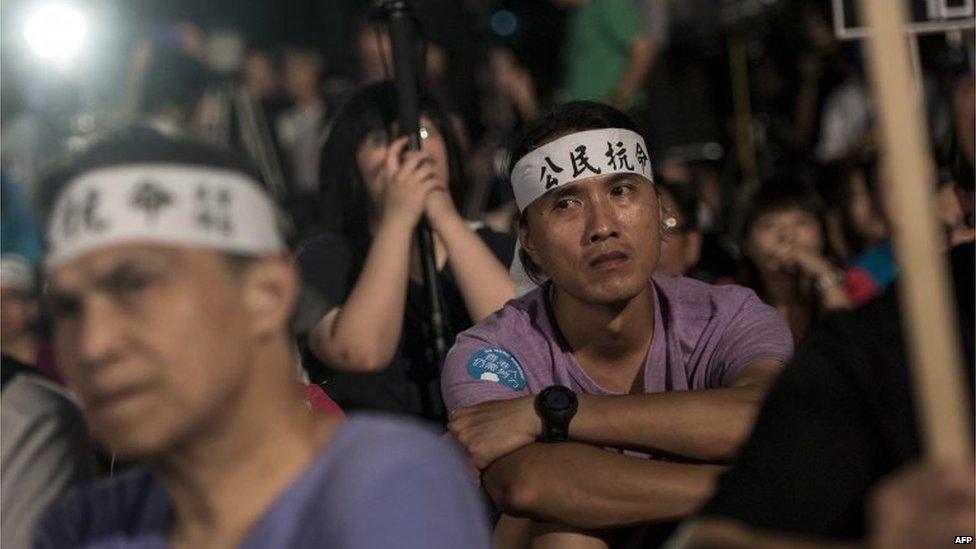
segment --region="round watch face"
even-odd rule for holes
[[[561,411],[569,409],[572,403],[571,397],[567,393],[560,391],[552,391],[547,394],[545,399],[546,405],[550,410],[557,411]]]

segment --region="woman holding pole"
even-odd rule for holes
[[[459,215],[454,204],[464,196],[464,181],[458,142],[449,119],[429,97],[421,97],[421,150],[406,151],[406,137],[395,139],[397,112],[395,89],[389,81],[362,89],[348,103],[336,119],[321,153],[321,188],[324,207],[333,212],[335,232],[327,232],[307,242],[298,255],[306,287],[297,323],[305,365],[315,380],[325,382],[324,389],[345,409],[375,409],[410,414],[434,421],[444,421],[439,392],[439,366],[429,351],[429,304],[424,293],[419,255],[412,231],[423,217],[433,230],[439,284],[450,336],[491,314],[515,294],[505,265],[510,262],[515,243],[510,237],[484,229],[473,230]]]

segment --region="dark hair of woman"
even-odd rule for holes
[[[388,139],[397,124],[398,114],[395,85],[388,80],[365,87],[352,96],[343,107],[332,124],[320,158],[320,198],[325,228],[339,232],[359,246],[369,242],[369,218],[373,214],[370,197],[364,184],[356,158],[357,151],[367,136],[376,131],[387,132]],[[463,204],[467,189],[462,165],[460,144],[450,119],[432,97],[422,93],[420,101],[421,114],[431,120],[443,136],[447,150],[450,194],[455,204]]]

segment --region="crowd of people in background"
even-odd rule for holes
[[[972,471],[916,464],[920,448],[900,327],[889,185],[861,43],[836,38],[829,1],[784,1],[757,13],[722,12],[712,0],[551,0],[544,10],[555,19],[519,32],[539,34],[558,26],[544,49],[493,30],[470,38],[470,50],[423,25],[436,16],[420,12],[423,58],[419,151],[400,133],[390,37],[384,23],[363,10],[350,17],[344,73],[318,43],[243,44],[230,70],[208,53],[208,29],[186,22],[132,42],[125,94],[114,104],[119,120],[60,136],[16,80],[3,88],[0,349],[3,355],[2,541],[12,547],[80,547],[113,541],[180,546],[316,546],[326,538],[343,547],[623,547],[766,547],[865,540],[887,547],[920,547],[953,528],[974,535]],[[919,43],[929,145],[937,167],[934,194],[955,284],[970,399],[973,392],[973,242],[976,238],[976,84],[972,30],[925,36]],[[429,226],[442,318],[435,327],[416,228]],[[128,378],[108,375],[129,363],[147,363]],[[521,14],[518,2],[502,2],[495,14]],[[186,223],[158,221],[185,207]],[[103,188],[94,172],[132,193]],[[502,24],[471,8],[482,27]],[[445,337],[447,356],[439,356],[434,333]],[[733,90],[747,80],[744,99]]]

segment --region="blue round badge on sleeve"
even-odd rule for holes
[[[474,352],[469,359],[467,368],[470,376],[475,379],[489,381],[502,384],[516,391],[526,388],[526,383],[523,370],[518,361],[513,355],[501,349],[495,348],[486,348]]]

